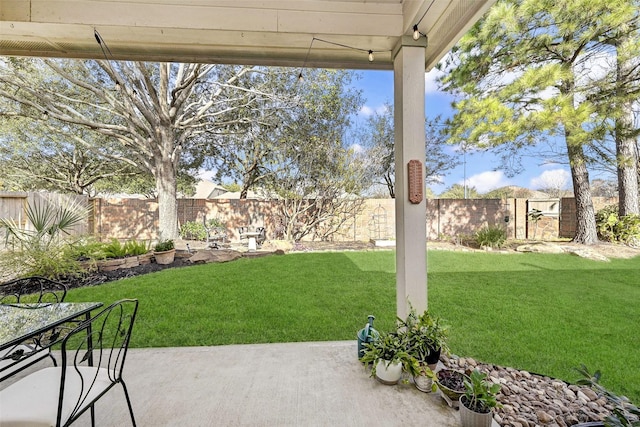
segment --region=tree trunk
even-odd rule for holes
[[[638,154],[634,138],[630,135],[630,131],[633,129],[634,115],[632,102],[625,95],[625,82],[628,70],[632,65],[629,60],[621,59],[621,54],[617,46],[616,80],[618,98],[621,102],[620,109],[620,117],[616,119],[615,126],[616,155],[619,198],[619,217],[631,214],[640,214],[640,209],[638,197]]]
[[[581,128],[581,123],[574,122],[572,116],[563,121],[565,139],[572,178],[574,195],[576,202],[576,233],[572,242],[589,245],[598,242],[594,208],[593,206],[590,188],[589,174],[587,168],[587,164],[584,152]],[[560,88],[561,94],[569,99],[570,107],[565,109],[565,114],[574,116],[570,110],[576,105],[575,96],[575,81],[568,79],[563,82]]]
[[[572,143],[571,132],[565,128],[565,135],[570,163],[575,201],[576,199],[576,233],[573,239],[574,242],[584,244],[593,244],[598,241],[596,227],[595,214],[590,189],[589,176],[585,161],[583,147],[579,144]]]
[[[162,138],[161,148],[162,154],[154,156],[155,169],[154,174],[158,195],[158,211],[159,215],[158,230],[158,236],[160,240],[173,239],[177,239],[179,235],[177,223],[177,166],[174,159],[180,157],[173,150],[173,138],[171,130],[169,129],[165,132],[158,130],[159,137]]]

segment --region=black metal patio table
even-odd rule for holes
[[[19,304],[0,304],[0,354],[2,358],[0,365],[0,382],[41,359],[36,356],[56,343],[62,338],[60,329],[64,324],[90,319],[91,311],[102,306],[102,302],[92,302],[70,303],[65,302],[61,303]]]

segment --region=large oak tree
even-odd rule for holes
[[[92,131],[114,141],[104,155],[139,168],[154,177],[159,209],[159,236],[163,239],[177,238],[177,208],[176,201],[178,169],[185,153],[191,154],[188,158],[190,167],[197,167],[202,158],[198,157],[199,144],[207,144],[209,140],[197,137],[230,128],[237,122],[247,121],[241,114],[230,115],[230,112],[248,108],[259,100],[275,96],[258,85],[249,88],[238,85],[238,81],[244,76],[258,70],[252,67],[226,66],[199,64],[151,63],[106,60],[86,61],[25,58],[5,58],[0,63],[0,96],[12,101],[14,109],[4,111],[4,116],[22,116],[37,119],[45,118],[58,126],[78,127]],[[97,150],[95,142],[102,138],[86,138],[80,133],[74,133],[74,142],[91,150]]]

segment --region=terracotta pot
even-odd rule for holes
[[[154,252],[154,257],[156,261],[157,265],[158,264],[164,265],[173,263],[173,262],[175,258],[175,249],[171,249],[171,250],[159,252]]]
[[[379,360],[376,365],[376,378],[384,384],[391,385],[397,384],[397,382],[401,379],[402,373],[402,365],[400,362],[390,363],[385,360]]]

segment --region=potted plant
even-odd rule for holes
[[[414,383],[419,390],[427,392],[435,389],[436,385],[432,383],[435,378],[433,372],[437,366],[441,352],[448,352],[449,350],[447,343],[448,330],[442,323],[440,318],[432,316],[427,310],[419,316],[412,307],[407,317],[405,320],[398,318],[398,322],[399,330],[403,331],[407,345],[407,350],[410,355],[415,358],[418,364],[419,368],[417,373],[414,377]]]
[[[603,422],[593,422],[577,424],[576,427],[599,427],[603,426],[610,427],[635,427],[640,426],[640,408],[629,401],[628,397],[622,396],[618,396],[599,384],[601,374],[598,370],[592,375],[584,364],[579,368],[574,368],[584,377],[576,382],[580,385],[586,385],[590,387],[600,395],[605,397],[613,409]]]
[[[173,263],[175,256],[175,246],[173,240],[168,239],[159,242],[155,245],[154,250],[154,256],[157,264],[169,264]]]
[[[460,397],[460,405],[459,405],[461,424],[464,427],[491,427],[493,417],[492,410],[499,405],[496,396],[500,390],[501,386],[488,380],[486,373],[482,373],[478,369],[474,369],[468,378],[464,382],[465,390],[464,394]]]
[[[382,333],[379,338],[371,342],[365,344],[365,349],[363,357],[360,360],[365,363],[372,363],[371,375],[384,384],[391,385],[395,384],[401,379],[403,370],[412,374],[416,373],[418,369],[417,361],[406,350],[407,346],[403,335],[396,332]]]
[[[440,391],[443,397],[451,407],[458,407],[460,398],[465,392],[464,382],[470,378],[462,372],[451,369],[442,369],[436,372],[436,381],[437,387]]]

